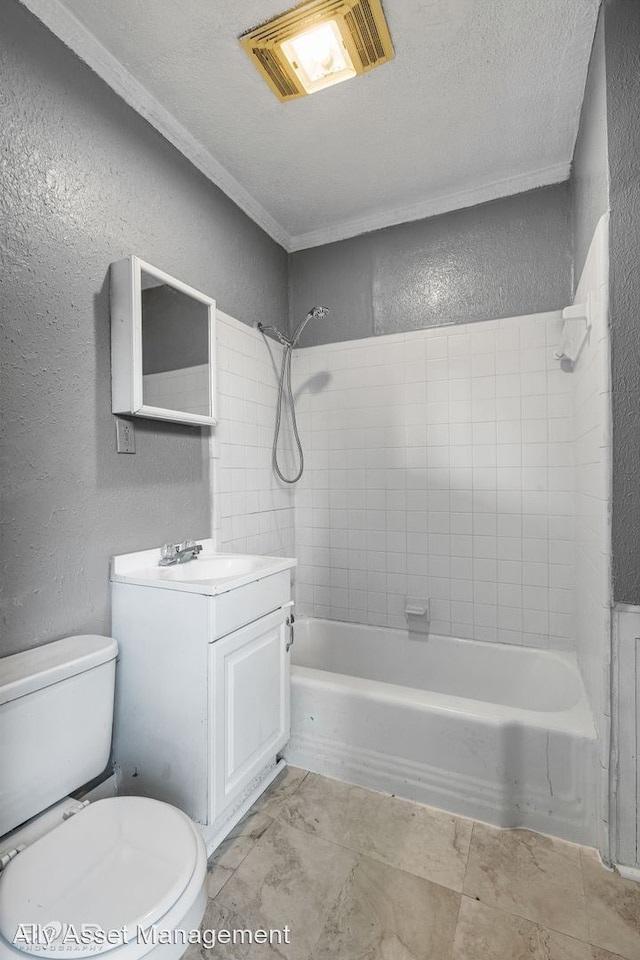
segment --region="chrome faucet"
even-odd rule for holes
[[[158,565],[167,566],[187,562],[191,560],[196,559],[203,548],[201,544],[197,544],[194,540],[187,540],[182,543],[172,543],[164,544],[161,549],[161,558]]]

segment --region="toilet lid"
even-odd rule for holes
[[[194,825],[180,810],[161,802],[141,797],[120,797],[95,802],[57,827],[20,853],[3,871],[0,881],[0,933],[5,940],[36,956],[62,958],[91,956],[114,948],[134,938],[138,928],[146,929],[159,920],[181,896],[193,875],[198,853],[198,845]],[[115,942],[96,943],[101,931],[121,931]]]

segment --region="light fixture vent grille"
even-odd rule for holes
[[[346,13],[345,20],[355,44],[360,59],[364,67],[371,67],[388,58],[385,52],[384,44],[379,32],[368,0],[361,0],[354,5],[352,10]]]
[[[301,95],[304,91],[283,67],[279,59],[273,50],[265,47],[254,47],[251,52],[259,62],[263,70],[269,77],[282,99],[291,98]]]
[[[350,56],[356,73],[363,73],[392,59],[395,53],[380,0],[309,0],[246,33],[239,40],[263,77],[280,100],[287,101],[307,94],[295,70],[283,52],[282,44],[304,32],[333,19],[337,24],[345,47]]]

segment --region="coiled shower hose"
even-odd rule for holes
[[[275,473],[282,482],[289,484],[296,483],[302,476],[304,469],[304,454],[297,426],[294,398],[291,383],[291,367],[292,353],[306,324],[312,319],[324,319],[328,313],[328,308],[317,306],[312,308],[306,316],[300,323],[290,338],[284,335],[275,327],[258,323],[258,329],[264,334],[271,333],[283,347],[282,363],[279,384],[275,426],[272,450],[272,465]],[[285,383],[291,413],[292,429],[298,452],[299,462],[299,470],[293,478],[286,477],[280,468],[278,461],[278,441],[281,428]]]
[[[279,383],[276,415],[272,453],[272,463],[274,471],[281,481],[288,484],[296,483],[302,476],[304,469],[304,454],[297,426],[295,403],[291,383],[291,365],[293,344],[285,344],[283,349],[282,364]],[[278,443],[282,417],[282,408],[284,397],[285,380],[289,405],[291,413],[291,421],[293,434],[298,451],[299,463],[299,468],[295,476],[291,478],[284,475],[278,463]]]

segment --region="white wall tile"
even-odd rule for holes
[[[429,598],[432,630],[477,639],[565,648],[575,640],[592,700],[602,700],[601,631],[609,606],[608,488],[608,358],[606,296],[598,271],[600,260],[589,257],[577,296],[597,290],[593,335],[573,374],[562,372],[553,356],[561,341],[562,320],[556,313],[451,327],[299,350],[293,358],[299,425],[306,456],[306,471],[294,490],[275,481],[271,468],[271,444],[280,348],[246,326],[219,316],[220,412],[215,470],[221,548],[283,554],[298,552],[297,599],[301,612],[378,625],[402,626],[405,594]],[[328,374],[327,386],[314,393],[303,386],[316,374]],[[291,455],[291,438],[285,432],[282,459]]]
[[[271,341],[267,344],[259,332],[218,311],[217,321],[218,341],[218,404],[221,421],[214,431],[210,447],[214,506],[213,515],[218,548],[224,551],[277,555],[295,555],[294,507],[294,491],[277,480],[271,468],[271,444],[277,393],[277,369],[282,349]],[[284,462],[291,449],[290,436],[283,434]],[[307,584],[306,597],[313,595]]]
[[[296,501],[296,527],[303,530],[313,561],[300,566],[298,603],[309,614],[348,606],[365,623],[403,625],[403,592],[431,599],[431,629],[493,641],[549,644],[551,610],[559,646],[566,646],[568,608],[573,582],[572,540],[550,555],[548,538],[551,509],[566,523],[561,496],[572,491],[573,462],[565,450],[573,425],[572,376],[558,377],[554,351],[561,337],[560,315],[538,315],[400,335],[392,338],[359,341],[358,350],[339,345],[298,350],[293,365],[301,385],[311,370],[329,374],[323,394],[308,395],[301,406],[300,427],[307,446],[309,471],[314,478],[320,467],[320,451],[328,445],[344,454],[342,461],[324,464],[323,479],[337,504],[343,493],[356,497],[347,509],[324,516],[318,484],[301,482]],[[306,578],[319,576],[326,558],[320,534],[326,524],[343,529],[350,547],[333,559],[344,563],[353,603],[325,593],[319,598]],[[373,372],[364,390],[356,389],[362,368]],[[398,383],[403,389],[382,393],[382,381]]]

